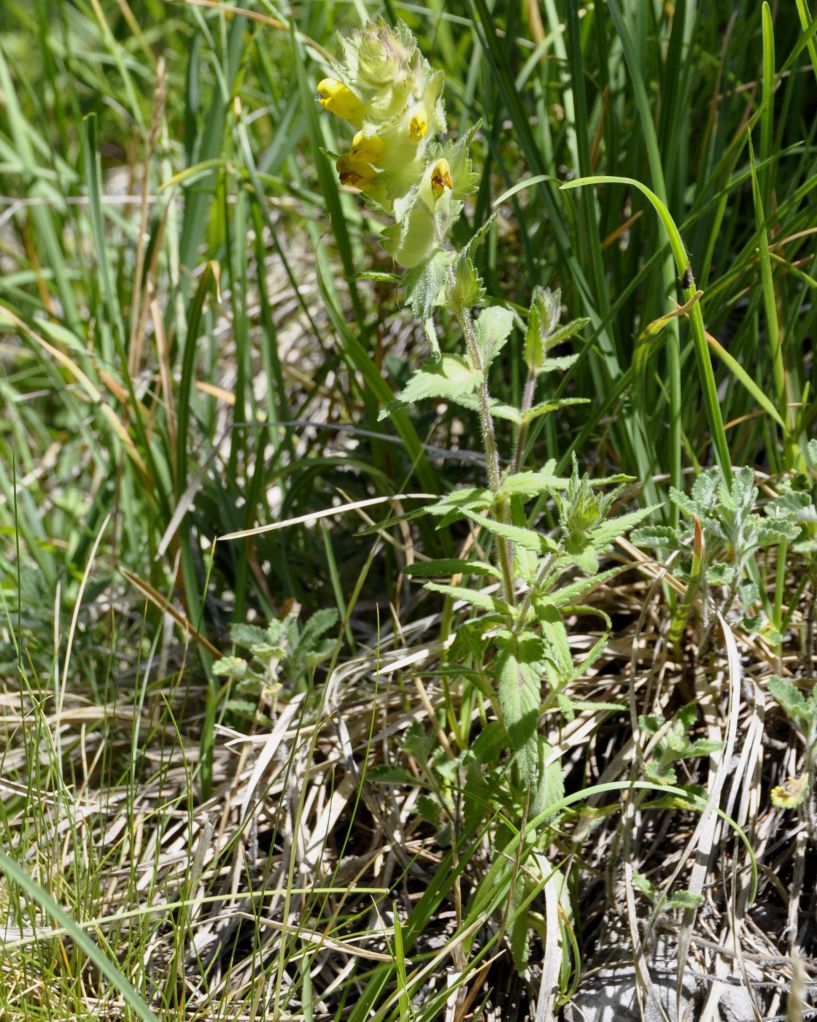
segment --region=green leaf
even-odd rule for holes
[[[478,122],[469,129],[467,133],[455,142],[448,142],[439,147],[439,155],[447,160],[453,182],[453,189],[452,194],[454,199],[463,199],[475,192],[479,184],[480,176],[473,168],[469,153],[469,148],[475,134],[482,122]],[[431,157],[436,158],[435,147],[430,149]]]
[[[661,505],[652,505],[605,521],[591,530],[592,542],[597,549],[604,547],[619,537],[624,535],[659,508]]]
[[[522,777],[532,791],[537,790],[544,772],[543,747],[538,741],[538,723],[541,700],[542,669],[540,661],[542,649],[541,642],[535,637],[511,637],[496,640],[499,651],[495,672],[500,710],[508,733],[509,741]]]
[[[511,952],[516,970],[519,975],[523,976],[528,965],[530,945],[530,929],[528,915],[528,909],[525,903],[530,892],[531,884],[524,871],[520,869],[511,885],[508,910],[508,915],[510,922],[510,938]]]
[[[213,664],[213,673],[218,676],[231,678],[235,680],[241,680],[247,675],[248,667],[247,661],[242,658],[233,656],[228,656],[220,659]]]
[[[627,569],[626,565],[609,569],[603,572],[586,577],[580,578],[564,586],[548,595],[547,602],[560,609],[574,604],[593,588],[610,580]]]
[[[544,374],[550,372],[559,371],[563,372],[573,366],[580,356],[576,354],[562,356],[545,358],[542,363],[540,373]]]
[[[461,512],[466,508],[473,510],[480,510],[490,507],[493,499],[490,490],[483,488],[459,488],[453,490],[426,508],[428,514],[449,516],[455,512]]]
[[[534,405],[523,414],[521,416],[521,421],[527,424],[544,415],[565,407],[590,403],[590,400],[585,398],[564,398],[545,401]]]
[[[434,309],[439,303],[440,294],[445,285],[448,270],[452,257],[448,251],[437,250],[429,259],[406,271],[402,281],[406,294],[406,302],[411,308],[415,315],[424,321],[431,317]]]
[[[475,323],[477,342],[482,358],[483,368],[487,370],[509,338],[513,325],[513,314],[510,310],[497,306],[490,306],[482,311]]]
[[[557,546],[554,541],[544,534],[531,529],[506,524],[476,513],[467,508],[462,508],[462,513],[487,531],[514,544],[539,553],[543,553],[556,550]]]
[[[257,626],[239,623],[232,625],[230,632],[231,639],[234,644],[242,648],[250,650],[254,645],[261,645],[267,643],[269,638],[267,631]]]
[[[368,782],[387,784],[404,784],[414,786],[418,786],[418,780],[412,773],[402,768],[385,764],[372,766],[368,768],[365,775]]]
[[[530,814],[535,816],[547,810],[564,798],[565,791],[561,765],[558,759],[548,762],[554,750],[542,735],[537,734],[538,752],[538,761],[545,764],[530,807]]]
[[[767,682],[769,692],[798,728],[805,732],[809,730],[817,715],[817,707],[812,699],[807,700],[797,687],[792,682],[774,674]]]
[[[519,411],[516,407],[502,403],[492,398],[489,403],[490,410],[493,417],[512,422],[516,426],[521,425],[522,417]],[[479,401],[473,396],[466,396],[456,399],[458,404],[470,410],[475,412],[479,410]]]
[[[536,374],[542,371],[550,337],[558,325],[561,314],[561,293],[558,289],[555,291],[537,286],[534,290],[529,315],[524,348],[524,358],[530,372]]]
[[[441,593],[455,600],[461,600],[477,608],[492,613],[509,614],[510,608],[502,599],[479,590],[474,590],[469,588],[432,582],[428,582],[423,585],[428,590]]]
[[[473,261],[466,255],[461,253],[455,264],[454,273],[454,289],[451,297],[454,304],[466,308],[481,304],[485,296],[485,290],[482,279],[479,274]]]
[[[668,903],[668,908],[672,909],[695,910],[701,907],[704,901],[703,895],[695,893],[685,889],[679,889],[673,893]]]
[[[541,496],[549,495],[554,490],[562,490],[568,485],[565,478],[553,475],[551,470],[555,465],[555,461],[551,460],[543,471],[529,471],[514,473],[502,480],[500,491],[502,495],[509,497],[522,497],[526,499],[531,499]]]
[[[390,402],[378,417],[382,420],[392,412],[406,405],[428,398],[442,398],[451,400],[470,393],[478,386],[482,378],[482,374],[476,370],[461,356],[446,354],[438,362],[426,361],[423,368],[415,373],[394,401]]]
[[[676,550],[682,543],[682,531],[669,526],[655,525],[647,525],[632,532],[630,537],[633,543],[639,546],[646,546],[661,549]]]
[[[447,577],[459,573],[464,575],[471,574],[485,576],[491,576],[501,580],[501,572],[493,565],[478,560],[470,561],[462,559],[449,558],[414,563],[405,567],[402,572],[410,577]]]

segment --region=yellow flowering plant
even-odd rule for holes
[[[608,573],[599,572],[599,559],[616,537],[639,522],[651,508],[612,519],[608,515],[620,488],[604,491],[575,469],[570,479],[556,476],[554,462],[523,471],[530,423],[582,399],[535,399],[541,380],[570,368],[578,355],[553,356],[552,349],[573,337],[586,321],[561,324],[561,293],[537,287],[525,324],[511,309],[487,301],[474,250],[492,222],[485,224],[461,251],[450,242],[450,231],[478,180],[469,155],[474,129],[455,140],[437,140],[446,127],[442,75],[431,68],[407,27],[377,20],[341,39],[343,58],[317,86],[317,100],[324,109],[349,124],[353,133],[348,151],[332,155],[341,184],[357,189],[371,208],[392,220],[383,233],[383,246],[403,270],[402,283],[408,304],[424,322],[432,354],[380,416],[427,398],[446,400],[478,414],[487,468],[487,489],[456,489],[426,509],[446,524],[458,519],[472,522],[494,543],[495,563],[470,560],[427,561],[406,570],[422,579],[427,589],[466,603],[476,616],[459,631],[451,662],[474,662],[474,675],[488,680],[508,755],[498,788],[472,782],[464,810],[483,816],[486,805],[501,802],[505,815],[514,804],[521,820],[536,816],[541,824],[564,796],[558,755],[543,733],[548,715],[571,716],[576,708],[567,689],[604,649],[606,636],[580,665],[573,663],[563,615]],[[522,353],[528,376],[519,408],[503,404],[490,397],[490,368],[503,352],[517,324],[526,328]],[[440,351],[434,321],[440,306],[453,312],[465,342],[463,351]],[[560,526],[555,538],[536,529],[525,505],[541,506],[543,499],[555,502]],[[527,914],[519,908],[512,943],[518,967],[524,968]],[[505,465],[499,455],[495,419],[509,423],[514,433],[512,454]],[[505,883],[509,860],[501,854],[485,882]],[[527,888],[521,881],[512,896],[524,906]],[[489,583],[475,589],[465,580],[474,576]],[[463,575],[460,585],[438,580],[453,575]],[[485,762],[483,774],[497,766]],[[430,784],[440,798],[439,782]]]

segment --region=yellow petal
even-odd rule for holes
[[[326,78],[319,83],[316,90],[319,103],[326,109],[340,117],[354,124],[358,123],[362,120],[363,105],[356,95],[344,84],[333,78]]]
[[[422,106],[418,106],[412,113],[409,125],[409,136],[414,141],[420,141],[425,135],[428,129],[428,120],[426,112]]]
[[[376,172],[369,163],[355,159],[352,154],[345,154],[337,159],[336,166],[339,176],[340,182],[345,185],[349,185],[364,190],[373,182]]]
[[[382,139],[377,134],[367,135],[361,130],[354,137],[352,143],[352,155],[355,160],[370,163],[376,163],[383,152],[384,144]]]
[[[435,198],[439,199],[446,189],[453,189],[453,183],[448,162],[444,159],[440,159],[434,165],[431,172],[431,187]]]

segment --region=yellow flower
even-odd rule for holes
[[[428,128],[428,118],[425,110],[421,105],[414,108],[411,114],[409,126],[409,135],[412,141],[418,142],[426,135]]]
[[[326,78],[319,83],[316,90],[319,103],[327,110],[358,127],[363,123],[364,106],[355,94],[344,84],[334,78]]]
[[[453,189],[453,182],[448,161],[445,159],[438,159],[431,169],[431,188],[435,198],[439,199],[447,189]]]
[[[355,160],[363,161],[372,164],[376,163],[383,152],[384,144],[380,136],[376,134],[367,135],[364,131],[360,131],[353,137],[351,154]]]

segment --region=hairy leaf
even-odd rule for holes
[[[482,311],[475,323],[477,342],[483,361],[483,368],[487,369],[506,343],[513,327],[513,314],[510,310],[497,306],[491,306]]]
[[[452,257],[449,252],[438,250],[428,260],[406,271],[403,278],[403,284],[406,294],[406,301],[416,316],[424,321],[430,318],[445,285],[448,270]]]
[[[394,401],[390,402],[378,417],[382,419],[392,412],[406,405],[428,398],[437,398],[452,399],[472,392],[479,384],[483,374],[472,368],[464,358],[446,353],[438,362],[426,361],[423,368],[415,373]]]
[[[450,558],[419,562],[406,566],[403,570],[405,574],[411,577],[444,577],[456,574],[471,574],[485,576],[491,576],[501,580],[501,572],[494,565],[478,560],[469,561],[462,559]]]
[[[555,542],[544,534],[531,529],[506,524],[476,513],[466,508],[462,508],[463,514],[489,532],[516,545],[520,545],[535,552],[543,553],[557,549]]]

